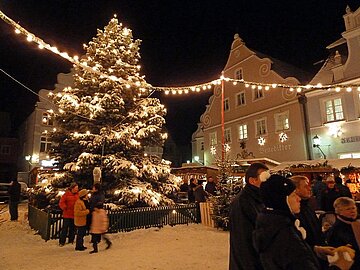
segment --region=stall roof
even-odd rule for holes
[[[322,160],[324,159],[318,160],[313,160],[295,161],[291,161],[283,162],[279,165],[270,169],[275,172],[278,171],[287,170],[291,168],[289,167],[294,165],[296,166],[302,164],[312,166],[310,165],[324,164],[326,160],[328,162],[327,164],[333,168],[339,170],[344,167],[348,167],[351,166],[356,167],[360,167],[360,158],[348,158],[344,159],[334,159]]]

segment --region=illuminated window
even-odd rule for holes
[[[217,143],[217,133],[215,132],[213,132],[209,134],[210,140],[210,145],[216,145]]]
[[[248,138],[248,134],[247,125],[245,124],[241,125],[239,127],[239,139],[241,140],[246,139]]]
[[[245,92],[243,91],[241,92],[239,92],[236,96],[236,105],[239,106],[245,105],[246,100],[245,99]]]
[[[278,113],[274,115],[275,119],[276,131],[284,131],[289,129],[290,128],[289,121],[289,111],[285,111],[287,112]]]
[[[51,142],[48,136],[41,136],[40,139],[40,152],[48,152],[50,150],[51,146]]]
[[[228,128],[224,130],[224,135],[225,143],[231,143],[231,130],[232,129]]]
[[[224,111],[229,111],[230,109],[229,98],[225,98],[227,99],[224,99]]]
[[[327,122],[342,120],[344,119],[344,115],[343,111],[342,102],[341,98],[336,98],[334,99],[326,100],[325,103],[326,121]]]
[[[266,119],[264,118],[262,119],[256,120],[255,122],[256,132],[256,136],[259,137],[259,136],[267,134],[266,121]]]
[[[262,99],[264,97],[264,93],[262,88],[256,87],[257,88],[253,89],[253,94],[254,100]]]
[[[53,121],[49,114],[45,112],[45,113],[42,114],[42,124],[44,125],[51,126],[53,125]]]
[[[241,69],[239,69],[235,71],[235,79],[238,80],[242,80],[243,78],[243,70]]]

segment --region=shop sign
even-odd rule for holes
[[[360,136],[353,136],[349,137],[341,138],[341,143],[347,143],[360,142]]]

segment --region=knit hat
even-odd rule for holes
[[[79,198],[81,198],[87,195],[89,191],[85,189],[81,189],[83,190],[80,190],[79,194]]]
[[[260,189],[260,193],[264,203],[266,207],[278,210],[285,210],[290,211],[287,201],[287,197],[296,189],[296,187],[291,180],[280,175],[272,174],[266,181],[261,183]]]

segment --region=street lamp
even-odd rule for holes
[[[319,136],[317,135],[316,134],[313,138],[313,146],[314,148],[318,148],[322,155],[323,155],[324,159],[326,159],[327,158],[325,154],[320,147],[320,141],[321,141]]]

